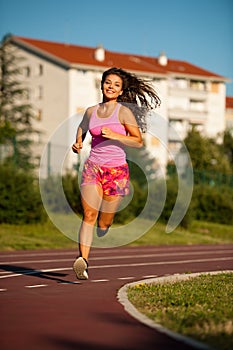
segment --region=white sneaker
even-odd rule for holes
[[[76,277],[81,280],[87,280],[88,278],[88,265],[84,258],[80,257],[76,259],[73,265],[73,269],[76,274]]]

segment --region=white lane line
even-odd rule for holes
[[[90,282],[98,283],[99,282],[108,282],[111,280],[105,279],[101,279],[97,280],[90,280]]]
[[[146,275],[141,277],[145,278],[154,278],[159,276],[157,275]]]
[[[79,284],[82,282],[74,281],[72,282],[60,282],[59,285],[70,285],[68,284],[72,285],[75,284]]]
[[[26,288],[35,288],[46,287],[49,285],[45,284],[40,284],[36,285],[30,285],[24,287]]]
[[[21,257],[21,256],[25,257],[48,256],[59,256],[72,255],[72,256],[78,251],[74,248],[70,248],[70,250],[60,251],[58,249],[54,251],[43,252],[39,252],[36,250],[32,253],[33,252],[27,253],[26,251],[22,254],[17,252],[13,253],[0,254],[0,258],[13,257]],[[160,246],[154,247],[155,246],[146,247],[140,246],[142,247],[133,246],[132,247],[126,248],[121,249],[121,247],[111,248],[105,249],[105,250],[104,254],[111,254],[117,252],[125,253],[126,252],[131,252],[140,250],[141,251],[146,250],[146,252],[151,251],[155,252],[156,251],[160,252],[161,251],[166,250],[167,253],[170,250],[174,251],[174,246],[170,246],[164,247],[165,246],[158,247]],[[204,245],[200,245],[200,247],[196,246],[193,246],[193,249],[199,251],[197,252],[201,252],[205,250],[205,246]],[[92,248],[95,249],[92,254],[101,254],[103,253],[103,249],[101,248]],[[223,245],[222,245],[218,245],[222,247],[220,248],[222,249],[227,249],[225,250],[231,249],[233,249],[228,247],[233,245],[231,244],[227,244],[225,248],[223,243]],[[177,247],[177,249],[181,250],[185,250],[186,246],[185,245]],[[210,248],[214,248],[214,246]]]
[[[196,259],[184,260],[164,261],[154,262],[134,263],[122,264],[108,265],[90,266],[91,269],[100,268],[109,268],[130,267],[146,266],[161,265],[172,265],[190,263],[194,263],[211,262],[218,261],[216,262],[223,261],[233,260],[233,257],[223,257],[221,258],[216,258]]]
[[[228,249],[224,250],[217,250],[219,251],[211,250],[191,252],[190,251],[182,252],[161,253],[143,254],[137,254],[135,257],[135,254],[127,255],[120,255],[112,256],[92,257],[90,259],[91,261],[106,260],[115,260],[137,258],[145,258],[156,257],[177,256],[194,255],[198,255],[217,254],[225,254],[230,253],[228,254],[233,254],[233,250],[231,249]],[[72,261],[76,258],[69,258],[65,259],[57,259],[35,260],[28,260],[14,261],[0,262],[0,267],[1,269],[1,265],[12,264],[34,263],[44,263],[61,262],[65,262]]]
[[[233,257],[218,257],[214,258],[199,259],[181,260],[152,262],[134,263],[122,264],[118,264],[91,266],[87,268],[94,269],[112,268],[127,267],[134,267],[145,266],[166,265],[186,264],[193,263],[213,262],[228,261],[233,260]],[[24,275],[32,275],[40,273],[52,272],[63,271],[71,270],[74,268],[70,267],[60,267],[62,268],[45,269],[21,273],[3,276],[0,276],[0,279],[8,278],[12,277],[16,277]]]
[[[119,277],[118,280],[126,280],[133,279],[136,277],[134,276],[130,276],[128,277]]]
[[[0,293],[1,292],[7,291],[7,289],[0,289]]]
[[[75,260],[75,258],[63,259],[57,258],[59,259],[55,259],[39,260],[28,260],[14,261],[0,262],[0,267],[1,269],[1,265],[13,264],[17,264],[32,263],[48,263],[61,261],[62,262],[66,262],[70,261]]]

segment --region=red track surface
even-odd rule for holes
[[[145,349],[182,350],[194,349],[189,345],[181,343],[142,324],[126,313],[123,307],[117,300],[117,292],[120,287],[127,283],[155,276],[171,275],[176,273],[199,272],[225,270],[233,270],[233,245],[213,245],[207,246],[131,247],[104,249],[93,249],[90,256],[89,281],[77,281],[72,270],[72,265],[77,252],[73,250],[68,250],[4,252],[0,253],[0,286],[1,308],[0,316],[1,324],[1,337],[0,342],[2,350],[68,350],[72,349],[83,350],[137,350]]]

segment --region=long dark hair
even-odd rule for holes
[[[103,84],[107,76],[114,74],[118,76],[122,79],[123,85],[123,91],[122,95],[118,96],[118,102],[123,104],[130,108],[134,115],[137,121],[138,125],[142,132],[145,132],[147,128],[146,117],[147,113],[151,110],[154,109],[160,105],[161,101],[156,92],[152,86],[150,81],[144,80],[138,77],[134,74],[128,72],[120,68],[113,67],[105,71],[102,76],[101,84],[101,88],[103,88]]]

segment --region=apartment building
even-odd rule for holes
[[[157,57],[152,57],[108,51],[100,45],[96,47],[87,47],[15,36],[9,36],[7,40],[10,46],[15,47],[15,53],[25,59],[22,63],[22,78],[24,86],[28,88],[28,101],[32,104],[36,118],[35,127],[38,131],[35,137],[38,152],[43,155],[42,173],[47,174],[48,168],[53,172],[60,171],[61,161],[61,156],[66,159],[62,164],[69,167],[76,161],[69,148],[74,140],[77,126],[84,111],[88,106],[93,105],[101,101],[100,81],[103,71],[113,66],[120,67],[151,81],[162,101],[161,105],[149,118],[149,129],[144,141],[150,153],[161,169],[165,169],[168,159],[176,156],[188,131],[193,124],[205,135],[214,137],[225,129],[225,122],[226,78],[185,61],[170,59],[163,52]]]

